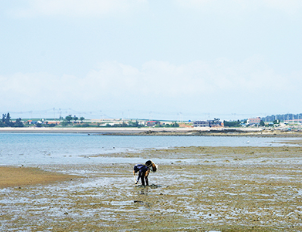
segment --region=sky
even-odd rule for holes
[[[12,1],[0,0],[0,114],[10,112],[12,117],[56,117],[70,114],[90,118],[134,118],[180,120],[206,120],[216,118],[232,120],[277,114],[301,113],[302,93],[302,0],[296,0],[109,0],[16,0]]]

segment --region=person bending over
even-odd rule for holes
[[[146,165],[140,164],[138,164],[134,166],[134,170],[133,171],[135,183],[136,184],[138,183],[140,179],[143,186],[145,186],[145,181],[147,186],[149,185],[148,180],[148,176],[150,172],[150,171],[155,172],[156,172],[158,168],[156,164],[155,164],[150,160],[149,160],[144,164]],[[138,176],[136,181],[135,179],[135,173],[137,173],[138,171]]]

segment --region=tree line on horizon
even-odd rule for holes
[[[21,118],[17,118],[15,122],[14,123],[11,119],[11,117],[9,113],[5,114],[2,114],[2,118],[0,122],[0,127],[24,127],[24,123],[23,125]]]
[[[285,114],[283,115],[274,115],[268,116],[261,118],[260,126],[265,126],[264,120],[265,121],[272,121],[275,125],[279,121],[285,120],[289,120],[302,119],[302,114]],[[85,118],[83,117],[77,117],[76,115],[72,116],[68,115],[64,118],[63,117],[59,118],[64,120],[59,124],[64,127],[71,125],[71,126],[80,127],[87,127],[94,126],[87,123],[83,123],[83,122]],[[23,123],[21,118],[18,118],[14,121],[11,120],[11,117],[9,112],[6,114],[2,114],[2,117],[0,121],[0,127],[24,127],[24,123]],[[122,124],[116,124],[112,125],[108,124],[104,127],[139,127],[143,126],[139,124],[138,123],[137,119],[136,122],[129,121],[128,123],[123,122]],[[246,123],[246,119],[242,120],[238,120],[228,121],[224,120],[223,122],[225,127],[241,127],[242,123]],[[37,128],[38,127],[46,127],[55,126],[57,125],[51,124],[47,124],[47,121],[45,125],[43,125],[40,123],[36,123]],[[175,124],[171,125],[157,125],[157,127],[177,127],[179,126],[175,121]]]

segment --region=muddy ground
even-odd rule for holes
[[[94,163],[91,156],[91,165],[38,165],[40,170],[80,176],[80,178],[68,178],[63,181],[40,184],[30,184],[19,186],[0,188],[0,231],[159,231],[302,231],[302,180],[301,176],[302,158],[301,141],[297,141],[298,146],[287,145],[280,147],[186,147],[166,149],[151,149],[138,153],[117,153],[110,156],[141,158],[142,162],[149,158],[158,159],[170,159],[170,162],[158,163],[160,169],[155,173],[150,173],[150,187],[135,186],[133,178],[132,169],[134,164],[114,164],[106,165]]]

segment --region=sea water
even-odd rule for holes
[[[243,137],[213,136],[109,136],[88,134],[64,133],[0,133],[0,165],[25,165],[48,164],[68,164],[99,163],[110,163],[123,162],[128,163],[139,162],[131,158],[118,158],[110,157],[110,153],[130,151],[137,151],[150,148],[164,148],[188,146],[279,146],[283,144],[277,142],[287,140],[283,138]],[[92,157],[99,154],[108,154],[108,157]]]

